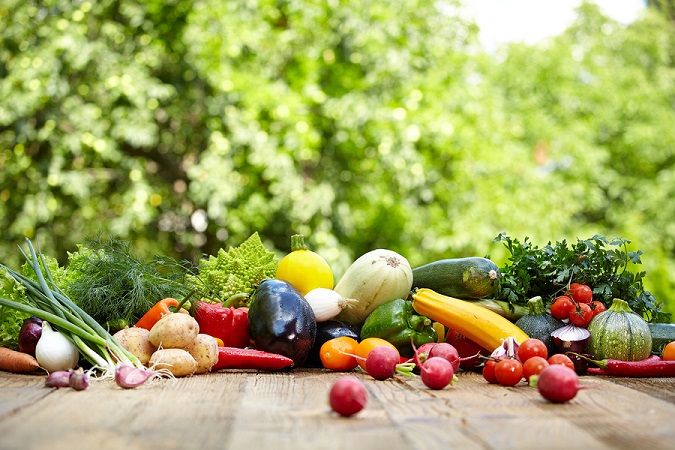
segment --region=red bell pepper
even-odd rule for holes
[[[227,347],[219,347],[218,362],[211,368],[211,372],[223,369],[252,369],[272,371],[280,370],[293,367],[293,363],[292,359],[282,355],[255,349]]]
[[[231,347],[244,348],[250,345],[250,337],[248,315],[248,308],[244,307],[239,308],[225,307],[221,304],[204,302],[196,302],[192,311],[193,315],[200,327],[200,333],[207,334],[222,341],[224,347]]]

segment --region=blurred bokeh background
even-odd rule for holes
[[[600,236],[631,239],[631,250],[641,250],[646,286],[675,313],[675,12],[674,0],[649,0],[629,21],[610,17],[594,2],[579,2],[568,25],[555,34],[535,41],[489,42],[466,0],[388,2],[337,0],[3,0],[0,11],[0,261],[12,266],[22,259],[17,247],[25,237],[37,238],[44,253],[63,261],[87,237],[98,233],[118,235],[131,241],[139,252],[190,260],[242,242],[256,230],[271,250],[287,253],[291,234],[302,232],[311,248],[327,259],[338,277],[358,255],[382,246],[406,255],[413,267],[443,257],[489,256],[501,265],[507,256],[502,244],[492,242],[500,232],[538,244]],[[503,18],[535,15],[542,8],[520,9]]]

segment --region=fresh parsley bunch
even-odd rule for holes
[[[514,305],[525,305],[529,298],[539,295],[548,303],[564,293],[571,282],[586,284],[593,289],[594,298],[609,306],[614,298],[620,298],[628,302],[633,311],[652,322],[670,322],[670,314],[662,311],[663,303],[657,301],[650,292],[644,290],[643,281],[646,272],[633,272],[629,270],[629,264],[641,264],[642,251],[631,252],[627,251],[627,246],[631,241],[621,238],[608,239],[599,235],[570,244],[565,241],[548,244],[540,248],[530,242],[528,236],[521,242],[502,233],[495,238],[493,242],[502,242],[510,253],[509,261],[500,270],[500,285],[496,298]]]

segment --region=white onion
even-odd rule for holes
[[[315,288],[309,292],[304,296],[314,312],[317,322],[323,322],[331,319],[338,315],[349,302],[349,300],[342,297],[340,294],[333,290],[325,288]]]
[[[77,347],[62,334],[53,330],[48,322],[43,321],[42,330],[42,334],[36,346],[36,358],[41,367],[49,372],[64,371],[75,368],[79,360],[79,352]]]

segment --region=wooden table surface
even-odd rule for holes
[[[0,449],[249,449],[313,449],[533,449],[675,449],[675,378],[634,379],[587,376],[580,378],[586,388],[567,404],[550,404],[525,383],[511,388],[487,384],[478,373],[460,372],[458,382],[440,392],[426,389],[419,378],[377,381],[359,372],[352,373],[364,381],[368,391],[368,406],[356,416],[344,418],[330,412],[327,400],[329,388],[343,374],[319,370],[302,369],[289,372],[228,371],[172,380],[157,380],[132,390],[121,389],[109,380],[95,380],[87,390],[44,388],[44,376],[18,375],[0,371]]]

